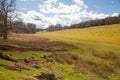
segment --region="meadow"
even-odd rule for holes
[[[4,54],[4,56],[0,58],[0,80],[119,80],[120,78],[120,71],[119,73],[120,67],[120,24],[115,24],[113,25],[107,25],[103,26],[86,28],[82,29],[71,29],[59,31],[51,32],[39,32],[35,34],[10,34],[8,40],[4,40],[0,39],[0,54]],[[5,54],[9,55],[9,56],[14,58],[18,61],[17,62],[11,61],[6,59]]]
[[[94,48],[102,50],[112,50],[116,52],[120,52],[120,24],[112,24],[114,25],[110,25],[98,26],[92,27],[80,29],[70,29],[58,31],[50,32],[39,32],[35,35],[43,37],[47,37],[53,40],[56,40],[65,42],[73,44],[77,46]]]
[[[38,32],[37,35],[50,37],[51,38],[59,39],[63,40],[61,39],[65,40],[63,39],[71,40],[82,41],[80,40],[85,41],[92,41],[96,42],[111,43],[120,45],[120,36],[119,38],[120,34],[120,24],[114,24],[116,25],[111,25],[99,26],[98,28],[98,26],[86,28],[80,29],[70,29],[58,31],[50,32]]]

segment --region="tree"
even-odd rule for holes
[[[3,31],[3,24],[2,17],[3,17],[0,11],[0,37],[2,37],[3,33],[2,29]]]
[[[12,22],[12,27],[11,32],[18,33],[31,33],[29,34],[34,33],[36,32],[36,25],[32,23],[25,23],[21,21],[16,21]]]
[[[55,29],[55,31],[60,30],[62,30],[62,26],[60,24],[56,24]]]
[[[15,10],[15,4],[16,0],[0,0],[0,15],[2,15],[1,18],[1,23],[3,23],[2,28],[3,36],[2,34],[3,39],[7,39],[8,31],[11,26],[12,18],[11,20],[12,16],[12,15]]]
[[[49,25],[49,26],[46,30],[46,31],[51,32],[53,31],[54,25]]]
[[[35,33],[36,31],[36,25],[31,23],[27,23],[27,27],[28,33]]]

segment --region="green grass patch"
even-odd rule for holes
[[[40,59],[42,56],[46,55],[50,55],[52,53],[48,52],[43,52],[33,51],[19,52],[9,51],[5,51],[5,53],[10,55],[16,58],[21,59],[33,57]]]

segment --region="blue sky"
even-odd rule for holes
[[[88,6],[88,10],[91,11],[99,13],[110,14],[117,13],[115,12],[120,13],[120,0],[84,0],[85,4]]]
[[[57,24],[61,24],[62,26],[69,25],[77,23],[88,20],[93,19],[106,18],[104,17],[116,15],[119,13],[120,13],[120,0],[17,0],[16,7],[17,10],[20,15],[19,19],[20,18],[25,22],[33,23],[37,25],[38,28],[45,28],[52,24],[53,25]]]

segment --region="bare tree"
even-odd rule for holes
[[[3,33],[3,22],[2,18],[3,18],[1,11],[0,13],[0,37],[2,37]]]
[[[0,16],[1,20],[1,23],[3,23],[2,28],[3,36],[2,34],[3,38],[3,39],[7,39],[7,37],[8,31],[11,25],[12,20],[12,16],[11,13],[12,15],[15,10],[15,4],[16,0],[0,0],[0,10],[1,18]]]

